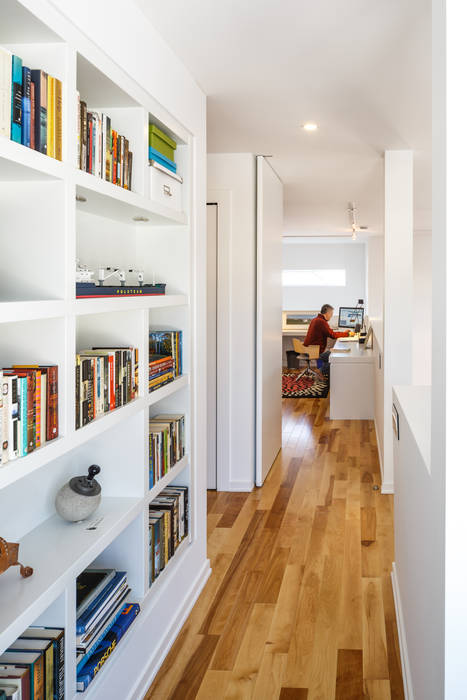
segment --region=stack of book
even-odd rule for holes
[[[164,489],[149,505],[149,584],[151,585],[173,556],[182,541],[188,535],[189,522],[188,486],[171,486]]]
[[[76,356],[75,380],[76,388],[76,417],[75,428],[79,429],[101,415],[124,405],[137,397],[138,393],[138,349],[133,347],[114,347],[110,348],[94,347],[89,350],[82,350]]]
[[[174,362],[173,357],[165,355],[150,354],[149,359],[149,392],[151,392],[174,380]]]
[[[1,437],[0,458],[1,465],[26,455],[42,445],[58,436],[58,366],[14,365],[0,371],[0,433]]]
[[[128,190],[132,190],[132,169],[133,155],[129,148],[129,140],[118,133],[112,126],[110,117],[101,112],[87,111],[86,102],[82,101],[78,91],[77,96],[77,167],[100,178],[124,188]]]
[[[0,691],[4,689],[6,697],[10,697],[14,700],[63,700],[65,696],[65,647],[64,630],[59,628],[37,627],[33,626],[26,629],[23,633],[0,657]]]
[[[182,374],[182,330],[155,330],[149,332],[149,354],[161,356],[172,357],[174,361],[173,372],[175,378]]]
[[[168,473],[171,468],[185,456],[185,419],[184,415],[161,414],[149,420],[149,488],[152,488],[158,480]]]
[[[131,590],[127,582],[127,573],[113,569],[87,569],[77,579],[76,659],[77,669],[77,691],[81,692],[86,689],[114,649],[140,611],[139,604],[125,602]]]
[[[153,124],[149,124],[148,130],[149,136],[149,162],[153,161],[160,165],[161,165],[172,173],[176,173],[177,169],[175,161],[175,152],[177,145],[175,141]]]
[[[0,135],[62,161],[62,84],[60,80],[39,69],[33,69],[23,65],[22,59],[0,46]]]

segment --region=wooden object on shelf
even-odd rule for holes
[[[18,560],[19,547],[19,543],[10,543],[0,537],[0,574],[5,572],[9,568],[13,566],[19,566],[22,578],[26,578],[32,575],[33,571],[31,567],[22,565]]]

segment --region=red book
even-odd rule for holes
[[[109,353],[108,360],[109,382],[109,410],[115,409],[115,378],[114,355],[111,353]]]
[[[39,374],[39,388],[35,388],[36,396],[38,392],[38,405],[39,411],[38,428],[35,426],[37,441],[37,429],[40,437],[40,398],[41,388],[40,381],[47,381],[46,394],[46,440],[48,441],[57,438],[59,433],[58,428],[58,365],[52,365],[45,366],[31,365],[23,366],[14,364],[13,368],[25,373],[36,369],[36,385],[37,383],[37,377]],[[29,409],[29,382],[28,384],[28,411]]]
[[[35,110],[36,112],[35,105],[35,83],[31,80],[30,93],[31,106],[30,123],[30,148],[35,150]]]
[[[116,185],[117,179],[117,132],[112,129],[112,183]]]

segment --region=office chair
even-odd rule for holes
[[[312,362],[317,360],[320,354],[319,345],[304,346],[300,340],[293,338],[293,345],[294,351],[298,353],[297,359],[307,362],[305,369],[297,376],[297,380],[305,375],[318,378],[318,379],[322,380],[323,376],[316,367],[312,368]]]

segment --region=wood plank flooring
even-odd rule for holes
[[[248,494],[208,492],[208,550],[213,572],[145,698],[151,700],[404,700],[399,648],[390,577],[393,554],[393,498],[372,488],[381,484],[373,423],[369,421],[329,421],[327,400],[285,399],[283,403],[283,448],[263,487]]]

